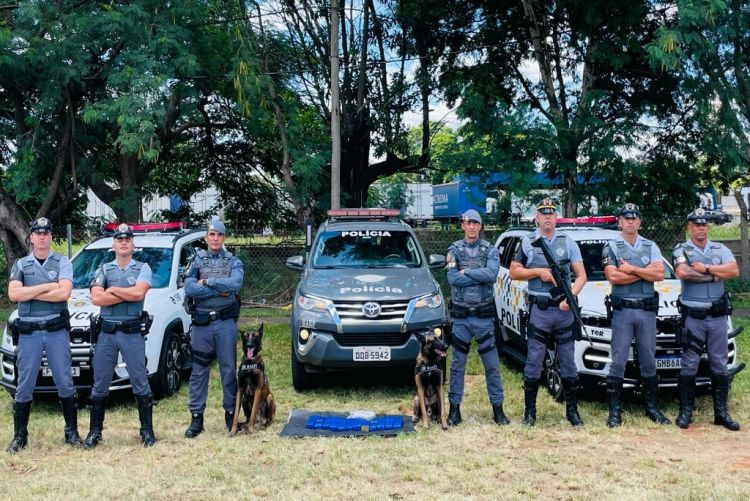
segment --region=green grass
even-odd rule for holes
[[[475,498],[654,499],[745,498],[750,490],[747,461],[750,444],[750,378],[745,370],[734,381],[730,397],[731,415],[743,424],[743,432],[732,433],[712,425],[711,399],[705,395],[698,396],[695,422],[688,431],[654,425],[643,416],[640,399],[626,396],[623,427],[612,431],[605,426],[607,409],[602,396],[584,400],[579,407],[586,426],[573,430],[564,419],[564,408],[540,390],[537,427],[529,428],[520,425],[523,408],[521,367],[503,364],[502,371],[510,427],[492,425],[482,367],[474,348],[468,360],[462,425],[444,432],[435,427],[390,439],[375,437],[363,439],[282,439],[277,436],[291,408],[346,411],[361,408],[393,414],[411,408],[414,388],[406,371],[385,371],[357,377],[348,372],[327,377],[327,386],[297,394],[291,386],[288,324],[267,324],[263,351],[270,383],[278,406],[277,419],[270,429],[229,439],[224,429],[220,387],[216,368],[212,371],[205,433],[191,442],[182,436],[189,421],[186,387],[173,397],[158,402],[153,415],[158,444],[147,451],[138,446],[138,416],[128,391],[113,396],[105,418],[104,443],[93,451],[71,450],[62,444],[62,421],[54,398],[37,398],[31,417],[29,447],[17,456],[0,453],[6,499],[85,499],[94,498],[153,499],[260,498],[287,499],[437,499]],[[0,402],[0,439],[3,446],[11,439],[10,397],[3,393]],[[661,393],[665,413],[673,419],[678,409],[675,391]],[[739,336],[740,359],[750,360],[750,339],[748,333]],[[79,428],[85,433],[89,416],[82,410]],[[736,319],[735,323],[750,331],[750,319]]]

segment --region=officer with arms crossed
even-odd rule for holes
[[[664,280],[665,275],[662,255],[656,243],[642,237],[638,233],[641,223],[639,207],[632,203],[627,203],[620,209],[618,221],[622,233],[603,247],[603,265],[605,274],[612,287],[609,299],[613,311],[611,320],[612,332],[611,348],[612,358],[607,379],[607,390],[609,411],[607,427],[621,426],[621,398],[625,368],[632,342],[635,337],[637,359],[639,364],[645,403],[645,415],[658,424],[671,423],[661,412],[658,405],[658,382],[655,359],[656,343],[656,317],[659,307],[659,300],[653,282]]]
[[[706,350],[712,375],[712,392],[714,407],[714,423],[736,432],[741,426],[729,416],[727,403],[729,383],[727,367],[728,358],[727,317],[731,312],[731,305],[724,287],[724,280],[739,277],[739,268],[730,250],[722,244],[708,241],[708,221],[704,209],[697,209],[688,216],[688,229],[691,239],[676,246],[673,255],[676,275],[682,280],[682,291],[680,299],[684,325],[682,335],[683,347],[679,379],[680,399],[680,411],[675,423],[681,428],[688,428],[691,421],[694,404],[696,375],[702,351]]]
[[[72,290],[72,267],[68,258],[51,251],[52,227],[49,219],[39,218],[31,224],[30,239],[33,249],[31,254],[16,261],[11,270],[8,287],[8,296],[11,301],[18,302],[18,317],[11,326],[16,350],[17,387],[13,404],[14,426],[14,437],[6,451],[13,454],[18,452],[27,445],[27,429],[32,401],[32,397],[44,351],[58,392],[65,422],[64,432],[65,442],[73,446],[81,446],[81,441],[77,428],[76,392],[72,377],[69,329],[69,317],[67,302]]]
[[[523,423],[532,427],[536,421],[536,401],[542,370],[542,364],[549,344],[554,339],[566,402],[566,417],[572,426],[581,426],[583,422],[577,410],[577,369],[574,358],[574,316],[551,272],[547,261],[540,248],[531,247],[532,242],[539,238],[544,238],[552,253],[569,281],[571,268],[575,275],[571,290],[577,296],[586,283],[587,278],[580,251],[575,241],[564,234],[556,231],[557,207],[551,199],[547,198],[538,204],[536,218],[537,230],[523,237],[520,248],[510,267],[510,278],[514,280],[527,280],[530,305],[530,315],[527,328],[527,353],[524,376],[525,411]]]
[[[141,440],[144,447],[152,447],[155,442],[152,423],[153,399],[147,376],[145,361],[145,336],[150,325],[147,312],[143,310],[144,299],[151,285],[152,272],[148,264],[132,259],[135,246],[132,231],[127,224],[120,224],[113,235],[114,261],[102,264],[91,286],[92,304],[101,307],[98,321],[91,328],[99,331],[93,358],[94,380],[91,397],[90,430],[84,442],[84,448],[95,448],[101,440],[107,399],[119,353],[126,365],[132,389],[138,404]]]
[[[504,396],[499,366],[499,357],[495,343],[493,319],[496,313],[493,299],[494,287],[499,268],[499,256],[495,247],[479,237],[482,226],[480,214],[475,210],[468,210],[463,214],[461,227],[464,232],[464,239],[454,242],[448,250],[446,261],[447,279],[451,287],[451,313],[453,320],[453,336],[452,345],[454,350],[451,364],[449,398],[450,407],[447,422],[449,426],[456,426],[461,422],[460,405],[464,390],[464,374],[471,341],[475,338],[484,368],[488,394],[493,410],[493,419],[496,424],[504,425],[510,423],[502,408]]]
[[[227,429],[231,430],[237,386],[236,371],[237,351],[236,347],[237,327],[240,306],[237,294],[242,286],[244,274],[242,262],[223,248],[226,230],[223,222],[215,220],[209,224],[205,238],[209,250],[196,249],[194,258],[186,270],[185,291],[189,310],[192,315],[191,345],[193,354],[193,367],[189,385],[189,397],[188,408],[192,416],[191,422],[185,433],[186,438],[196,438],[203,430],[203,416],[207,401],[210,366],[214,355],[218,361],[223,391],[223,407],[225,411],[225,422]]]

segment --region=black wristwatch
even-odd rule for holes
[[[710,265],[706,265],[705,267],[706,269],[706,273],[710,273]]]

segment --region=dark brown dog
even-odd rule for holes
[[[415,424],[421,419],[424,427],[428,429],[430,420],[439,421],[443,430],[447,430],[447,415],[444,404],[445,361],[447,346],[441,339],[432,334],[416,334],[421,344],[421,348],[416,360],[415,375],[417,394],[414,400],[414,415],[413,420]]]
[[[261,324],[260,329],[247,331],[241,334],[243,349],[243,358],[238,371],[238,388],[236,398],[234,417],[230,435],[235,436],[239,429],[239,409],[241,404],[246,417],[246,421],[242,428],[251,433],[257,423],[262,429],[270,425],[275,415],[276,405],[269,386],[261,353],[264,324]]]

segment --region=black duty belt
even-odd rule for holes
[[[101,321],[101,331],[110,334],[120,331],[124,333],[141,333],[141,326],[142,322],[140,318],[137,319],[118,321],[103,319]]]
[[[659,308],[658,298],[654,297],[639,299],[626,299],[612,295],[610,298],[612,308],[617,310],[622,309],[641,309],[647,311],[657,312]]]
[[[231,305],[220,310],[207,312],[197,311],[193,312],[192,317],[193,324],[198,326],[207,325],[213,321],[220,320],[224,320],[237,317],[237,309],[235,305]]]
[[[19,319],[14,320],[15,327],[20,334],[30,334],[34,331],[46,331],[51,332],[63,329],[69,329],[69,314],[67,310],[65,310],[59,316],[52,319],[40,321],[23,320]]]
[[[545,310],[550,307],[558,307],[565,299],[565,297],[552,298],[552,297],[540,295],[529,294],[529,304],[536,304],[540,310]]]
[[[495,307],[493,302],[488,304],[474,307],[469,307],[453,304],[451,307],[451,313],[452,317],[457,318],[477,317],[480,318],[490,318],[495,316]]]
[[[693,307],[687,306],[681,303],[679,305],[681,314],[700,320],[703,320],[708,317],[723,317],[731,314],[732,308],[729,298],[726,295],[718,300],[713,302],[709,307]]]

